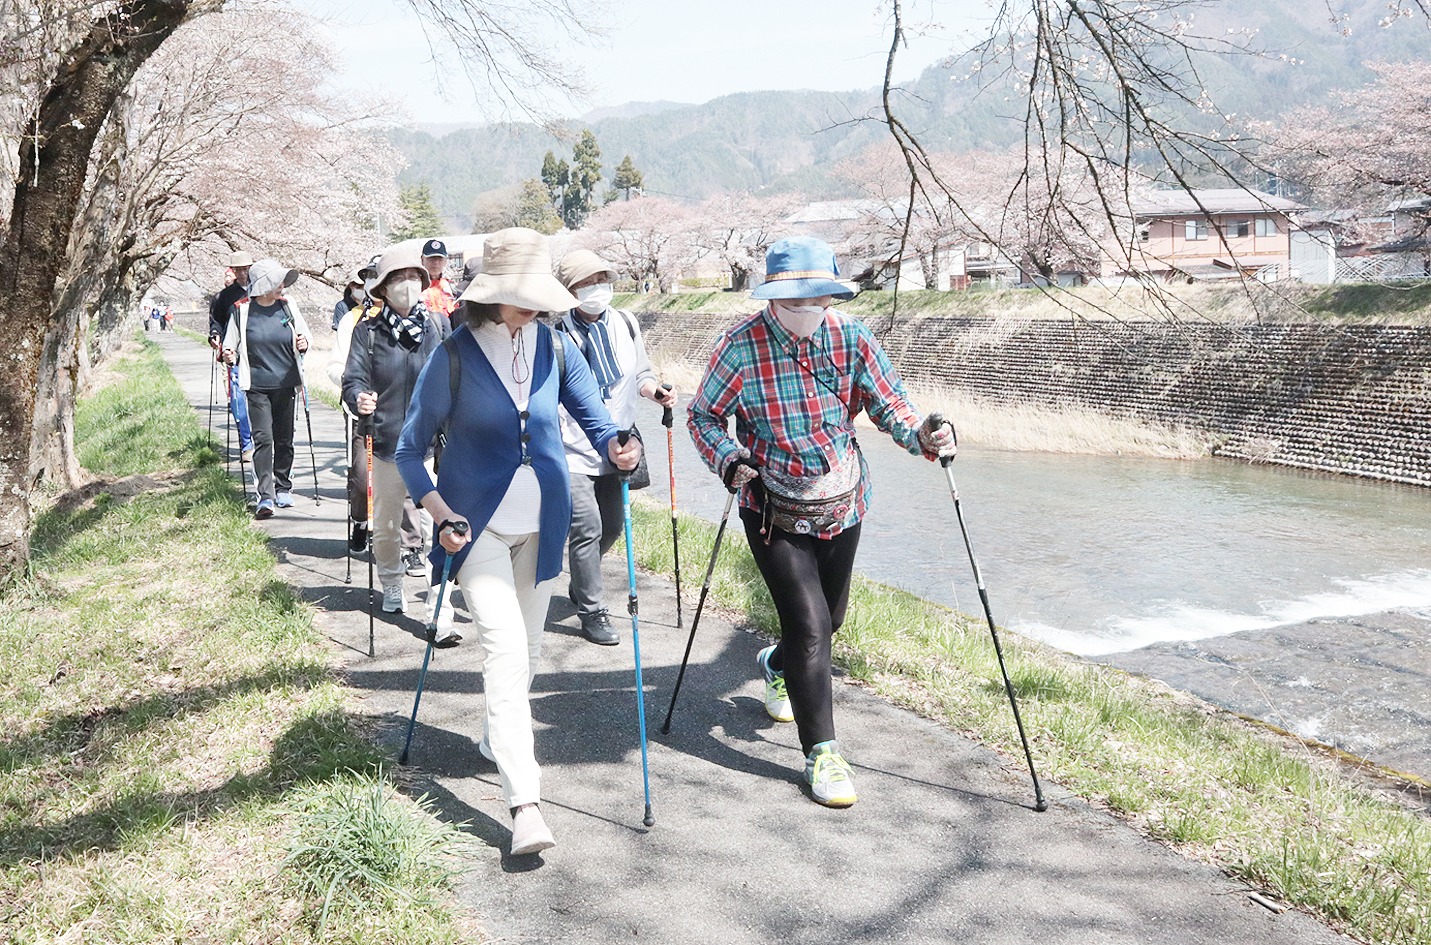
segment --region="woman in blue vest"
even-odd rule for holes
[[[418,380],[395,457],[409,492],[439,523],[431,559],[439,572],[447,554],[473,619],[483,657],[487,728],[478,750],[497,764],[505,799],[513,817],[512,854],[531,854],[555,845],[540,812],[540,771],[536,762],[528,694],[538,661],[552,586],[559,575],[572,508],[558,413],[559,403],[580,424],[594,447],[620,469],[634,469],[641,453],[638,439],[622,445],[585,360],[567,340],[536,320],[538,313],[569,310],[578,302],[554,277],[546,237],[528,228],[509,228],[490,235],[484,244],[483,269],[462,294],[466,322],[431,357]],[[443,429],[447,436],[436,485],[423,462],[429,443]],[[463,521],[471,527],[467,535],[458,535],[451,526]]]

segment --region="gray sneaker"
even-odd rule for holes
[[[814,801],[828,807],[843,808],[853,805],[857,799],[851,767],[839,752],[838,742],[832,740],[816,744],[806,759],[805,778],[811,789]]]
[[[601,645],[608,646],[617,645],[621,639],[610,622],[609,613],[605,608],[594,613],[581,616],[582,631],[589,641]]]

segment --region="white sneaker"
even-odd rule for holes
[[[404,613],[406,604],[403,588],[399,585],[383,588],[382,611],[389,613]]]
[[[556,846],[555,841],[536,804],[521,806],[515,813],[513,822],[511,854],[515,856],[533,854]]]
[[[777,722],[794,722],[794,717],[783,672],[775,672],[769,665],[769,659],[776,647],[772,645],[758,651],[757,660],[762,671],[765,683],[765,704],[768,715]]]
[[[832,740],[815,745],[806,760],[805,777],[811,788],[813,799],[826,807],[843,808],[853,805],[857,799],[851,767],[840,753],[838,743]]]

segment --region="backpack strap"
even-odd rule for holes
[[[446,445],[446,434],[454,414],[461,382],[461,376],[462,370],[455,335],[450,335],[442,341],[442,347],[447,353],[449,364],[449,392],[450,396],[449,411],[438,432],[439,445]]]
[[[619,312],[627,326],[631,339],[634,343],[637,339],[637,330],[634,318],[631,314],[623,310],[612,309],[612,311]]]

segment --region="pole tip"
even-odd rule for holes
[[[1047,800],[1039,799],[1034,807],[1037,812],[1046,812],[1048,808]]]
[[[409,760],[409,754],[405,751],[399,756],[398,763],[401,766],[408,766]]]
[[[643,820],[643,824],[647,827],[652,827],[655,823],[655,819],[650,807],[651,806],[647,806]]]
[[[661,734],[666,735],[670,734],[671,723],[668,718],[663,724],[660,729]]]

